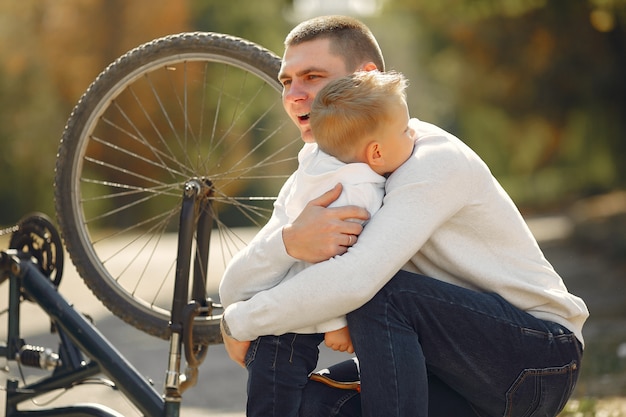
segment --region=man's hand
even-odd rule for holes
[[[231,360],[232,360],[241,366],[245,368],[245,357],[251,343],[250,341],[239,341],[226,334],[222,322],[220,326],[225,348]]]
[[[302,212],[293,223],[285,226],[282,231],[283,241],[288,254],[299,260],[311,263],[321,262],[346,252],[356,241],[363,228],[361,224],[346,219],[369,220],[369,214],[366,209],[355,206],[350,206],[327,208],[327,206],[337,199],[342,191],[342,187],[340,183],[334,188],[308,203]]]

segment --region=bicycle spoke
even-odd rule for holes
[[[114,313],[142,330],[166,338],[177,262],[177,237],[184,187],[191,179],[205,186],[196,203],[205,197],[213,227],[209,237],[208,265],[193,265],[205,282],[206,297],[215,295],[221,275],[232,257],[243,248],[269,218],[280,187],[297,166],[297,155],[302,143],[296,128],[287,118],[280,104],[280,85],[276,79],[280,58],[253,44],[229,36],[196,33],[171,36],[135,49],[119,59],[102,73],[78,104],[70,119],[60,148],[55,181],[55,194],[60,220],[72,259],[78,263],[84,280]],[[203,327],[216,325],[215,317],[198,317],[197,334],[210,339],[219,336],[219,329]],[[193,233],[191,259],[199,255],[198,235]],[[197,220],[200,214],[197,207],[193,217]]]

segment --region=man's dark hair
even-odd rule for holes
[[[316,39],[322,39],[326,38],[331,40],[331,53],[343,57],[348,71],[354,71],[367,62],[373,62],[379,71],[384,71],[384,59],[378,43],[370,30],[365,24],[355,18],[344,16],[319,16],[303,22],[296,26],[287,36],[284,43],[285,47],[293,46]]]

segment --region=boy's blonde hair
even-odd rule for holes
[[[318,92],[311,108],[310,123],[314,138],[321,150],[347,163],[354,162],[360,145],[380,128],[384,123],[388,122],[392,113],[396,109],[391,105],[405,102],[406,96],[407,79],[399,72],[361,71],[332,81]]]

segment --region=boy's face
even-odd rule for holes
[[[384,123],[379,130],[378,139],[380,143],[384,160],[384,164],[379,171],[380,174],[390,174],[403,164],[412,154],[415,143],[415,132],[408,124],[410,119],[408,109],[406,102],[403,100],[392,106],[389,121]]]
[[[324,38],[304,42],[300,44],[287,47],[284,54],[280,71],[278,77],[283,86],[282,102],[286,112],[300,130],[303,142],[314,142],[309,122],[309,116],[311,105],[317,93],[330,81],[347,75],[353,72],[346,69],[343,57],[330,53],[330,39]]]

